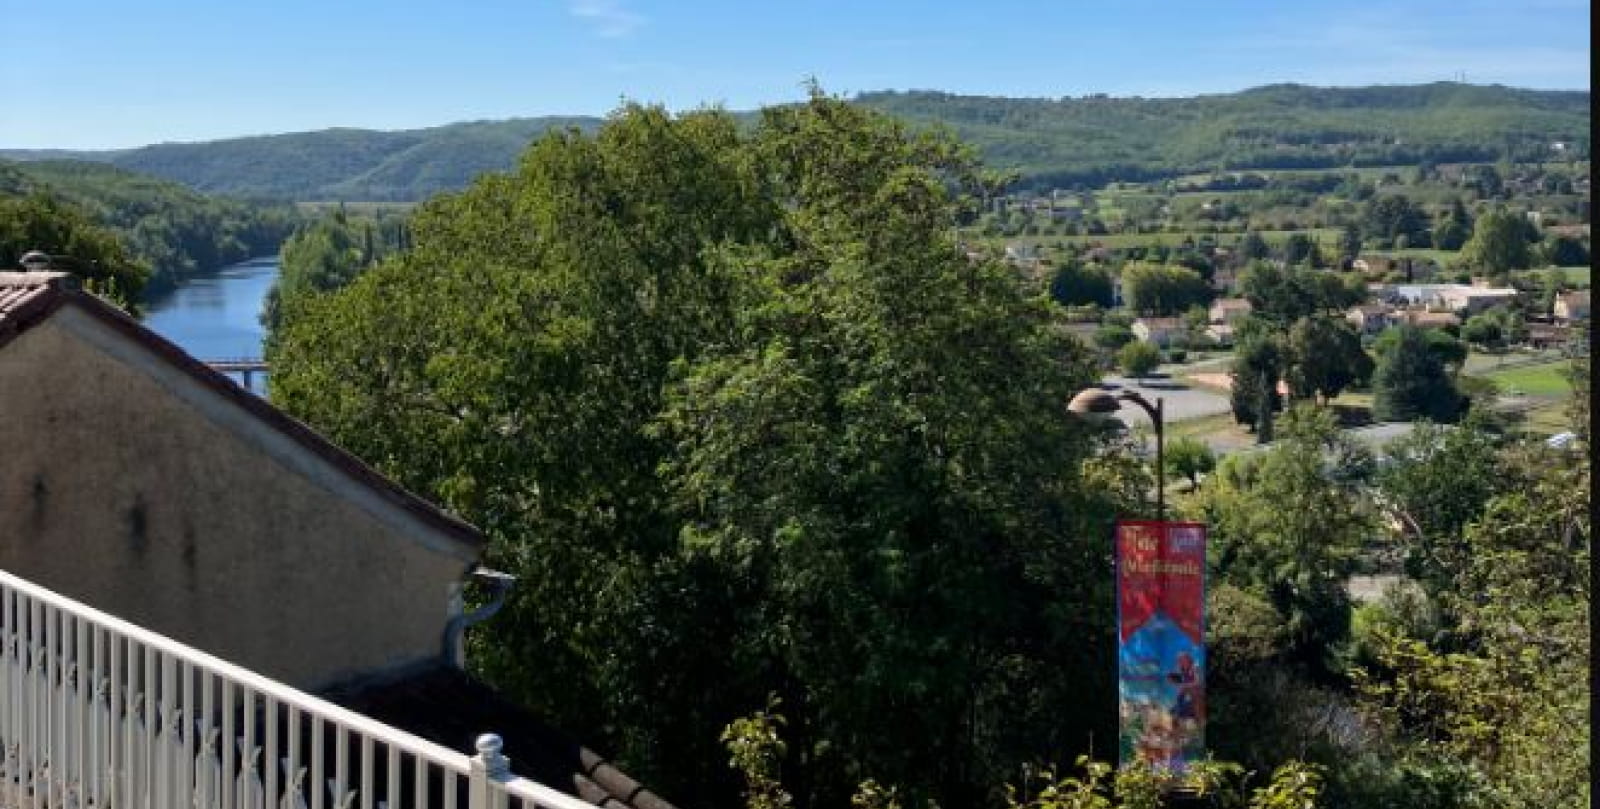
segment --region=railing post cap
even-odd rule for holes
[[[498,756],[503,747],[503,740],[499,735],[492,733],[485,733],[478,736],[475,742],[475,746],[480,755],[487,757]]]

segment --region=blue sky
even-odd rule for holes
[[[985,2],[697,0],[276,0],[270,3],[227,0],[0,0],[0,147],[115,147],[346,126],[388,129],[429,126],[461,120],[553,114],[604,114],[625,97],[685,109],[715,102],[738,110],[798,98],[809,75],[835,94],[878,89],[935,89],[978,94],[1055,97],[1099,92],[1152,97],[1230,91],[1280,81],[1339,86],[1455,79],[1540,88],[1589,89],[1590,4],[1576,0],[1383,0],[1242,2],[1177,0],[989,0]]]

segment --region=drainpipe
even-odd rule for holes
[[[471,571],[471,575],[478,577],[492,588],[489,602],[470,613],[456,614],[449,621],[444,631],[443,655],[450,664],[459,669],[464,669],[464,633],[467,628],[482,622],[496,614],[503,605],[515,582],[515,577],[506,573],[479,567]]]

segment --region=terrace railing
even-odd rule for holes
[[[0,571],[0,809],[583,809],[594,806],[512,774],[496,736],[480,736],[475,756],[453,751],[229,663]]]

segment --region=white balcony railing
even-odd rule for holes
[[[512,774],[494,735],[480,737],[478,755],[470,756],[434,744],[226,662],[0,571],[0,809],[355,809],[595,809],[591,805]]]

